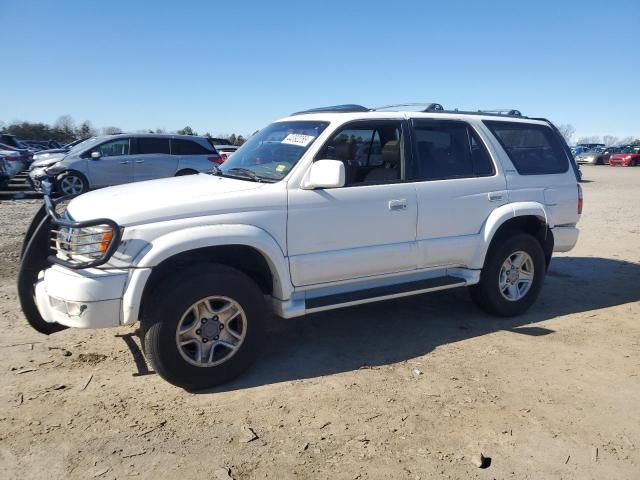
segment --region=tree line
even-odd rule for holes
[[[107,135],[127,133],[115,126],[109,126],[101,128],[95,128],[88,119],[78,125],[70,115],[62,115],[52,124],[40,122],[15,122],[7,124],[0,120],[0,133],[6,133],[14,135],[20,139],[29,140],[53,140],[62,144],[66,144],[76,140],[101,135]],[[132,133],[148,133],[169,134],[173,133],[183,135],[199,135],[191,127],[187,126],[174,132],[161,129],[142,129]],[[242,135],[234,133],[230,134],[219,134],[215,138],[223,138],[235,145],[241,146],[247,139]],[[208,131],[203,136],[214,138]]]
[[[640,138],[632,136],[624,137],[620,137],[609,135],[605,135],[603,136],[589,136],[579,137],[576,142],[576,144],[594,144],[599,143],[604,144],[607,146],[612,146],[635,145],[640,144]],[[556,126],[569,145],[572,145],[573,137],[575,133],[575,128],[570,124],[559,124]]]

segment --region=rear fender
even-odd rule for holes
[[[486,220],[480,233],[482,239],[471,261],[470,268],[479,269],[483,267],[485,258],[495,234],[504,223],[513,218],[528,216],[534,216],[540,219],[544,224],[548,224],[548,218],[547,213],[543,205],[538,202],[514,202],[499,207],[492,212]]]

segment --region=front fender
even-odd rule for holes
[[[286,259],[280,247],[271,235],[257,226],[238,224],[219,224],[221,225],[200,226],[174,231],[156,238],[133,259],[132,266],[133,267],[123,300],[124,324],[132,323],[137,320],[139,306],[143,291],[152,269],[167,259],[181,253],[201,248],[217,246],[234,245],[242,245],[254,248],[264,256],[272,275],[273,281],[273,296],[282,300],[289,299],[293,291]]]
[[[502,225],[509,220],[516,217],[533,216],[538,218],[546,224],[548,224],[548,215],[543,205],[538,202],[513,202],[501,206],[492,211],[482,227],[480,234],[482,240],[479,244],[472,258],[470,268],[479,269],[483,267],[485,258],[492,241],[495,234]]]

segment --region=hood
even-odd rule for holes
[[[31,165],[31,169],[43,167],[48,167],[62,160],[66,155],[66,153],[46,153],[44,154],[38,154],[34,155],[34,160]]]
[[[100,218],[108,218],[123,226],[230,212],[252,208],[262,208],[258,192],[269,184],[226,178],[205,174],[199,174],[132,183],[91,191],[72,200],[67,208],[69,214],[75,221],[83,221]]]

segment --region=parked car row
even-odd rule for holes
[[[51,153],[33,162],[29,172],[29,179],[35,190],[41,190],[43,178],[50,179],[55,192],[61,195],[77,195],[96,188],[123,184],[138,181],[208,172],[216,165],[222,164],[225,160],[215,147],[212,140],[206,137],[156,134],[119,134],[90,138],[77,144],[67,151]]]
[[[602,165],[614,165],[633,166],[640,165],[640,145],[629,145],[625,146],[597,147],[576,155],[576,160],[578,164]]]
[[[33,159],[33,152],[25,148],[9,136],[2,135],[2,139],[10,144],[0,143],[0,189],[4,189],[13,176],[27,168]]]

